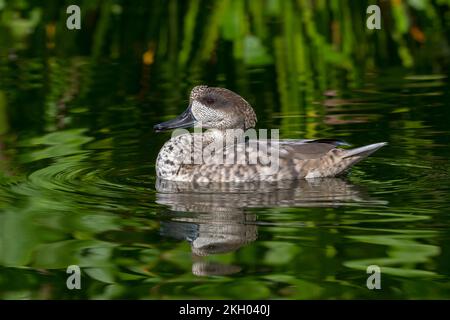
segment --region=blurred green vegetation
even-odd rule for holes
[[[276,77],[275,88],[266,91],[279,92],[274,102],[280,106],[282,113],[302,112],[313,115],[321,111],[311,106],[311,102],[323,95],[326,90],[340,88],[342,77],[348,80],[348,87],[361,87],[365,74],[392,66],[444,74],[449,61],[449,31],[450,27],[449,0],[336,1],[318,0],[265,0],[257,1],[235,0],[208,1],[204,0],[180,1],[175,0],[131,1],[110,0],[96,1],[14,1],[0,0],[0,72],[9,73],[12,60],[27,57],[40,58],[33,65],[33,74],[48,72],[49,87],[47,99],[51,100],[54,95],[60,96],[60,105],[74,96],[66,84],[51,79],[61,79],[60,73],[77,72],[77,66],[87,59],[98,62],[110,59],[128,63],[130,69],[140,68],[140,95],[145,96],[151,89],[152,80],[165,73],[175,97],[185,95],[187,90],[201,79],[211,85],[226,79],[224,85],[232,89],[239,87],[244,95],[252,80],[249,68],[273,71],[266,78]],[[71,3],[81,6],[82,30],[67,30],[66,25],[66,9]],[[382,15],[382,30],[366,29],[366,8],[371,4],[379,4]],[[82,85],[75,91],[86,95],[92,83],[83,79],[74,79]],[[41,114],[57,117],[58,106],[48,106]],[[55,63],[55,57],[66,59],[63,71]],[[237,79],[237,83],[231,83],[230,78]],[[70,92],[60,92],[64,88]]]
[[[449,0],[419,0],[357,1],[263,0],[259,1],[237,0],[205,1],[200,0],[184,1],[171,0],[135,1],[106,0],[100,1],[14,1],[0,0],[0,26],[2,33],[0,48],[2,54],[24,49],[31,56],[43,54],[47,56],[82,56],[124,58],[142,58],[143,64],[151,64],[155,61],[169,61],[175,69],[195,68],[207,62],[213,64],[226,57],[218,52],[218,42],[226,42],[231,45],[225,49],[236,61],[241,61],[246,65],[274,65],[292,72],[323,72],[327,64],[335,65],[350,70],[357,65],[369,68],[401,63],[406,68],[423,64],[438,67],[440,59],[448,59]],[[79,32],[66,29],[66,7],[75,3],[81,7],[82,28]],[[366,9],[371,3],[381,6],[382,30],[370,30],[366,28]],[[425,54],[428,60],[420,59]]]

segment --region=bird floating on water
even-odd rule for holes
[[[339,175],[386,144],[386,142],[376,143],[352,149],[343,149],[338,147],[347,144],[341,141],[329,139],[278,140],[270,139],[248,139],[247,132],[256,126],[257,118],[253,109],[245,99],[228,89],[200,85],[192,89],[188,108],[176,118],[153,126],[156,132],[198,126],[208,130],[192,133],[186,130],[167,141],[161,149],[156,160],[156,170],[158,178],[175,181],[200,182],[235,182],[274,181],[332,177]]]

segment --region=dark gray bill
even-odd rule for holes
[[[173,129],[180,128],[185,128],[190,127],[194,125],[196,121],[191,111],[191,110],[190,106],[188,109],[184,111],[184,112],[174,119],[158,124],[154,126],[154,130],[157,132]]]

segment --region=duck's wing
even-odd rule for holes
[[[323,156],[331,150],[339,146],[350,145],[345,142],[340,140],[330,139],[312,139],[310,140],[280,140],[280,155],[297,159],[314,159],[319,158]]]
[[[256,156],[269,157],[275,154],[279,155],[279,158],[288,160],[291,159],[304,160],[321,158],[331,150],[339,146],[348,144],[340,140],[324,139],[284,140],[251,140],[253,139],[223,148],[223,155],[225,159],[235,159],[234,163],[247,163],[248,159]]]
[[[282,140],[278,140],[280,144],[284,145],[287,144],[291,145],[294,144],[298,145],[303,144],[310,144],[315,143],[330,144],[336,147],[339,146],[351,146],[350,144],[342,140],[336,139],[280,139]]]
[[[280,140],[251,140],[246,142],[245,145],[246,150],[252,150],[256,148],[261,151],[269,149],[273,150],[277,149],[281,158],[304,159],[313,159],[320,158],[334,148],[341,146],[348,146],[349,144],[343,141],[334,139],[304,139],[300,140],[288,139],[284,139]],[[239,147],[242,151],[244,147],[244,143],[239,145]]]
[[[321,157],[331,150],[339,146],[350,145],[345,142],[340,140],[330,139],[312,139],[292,140],[288,139],[276,140],[259,140],[248,140],[231,146],[225,147],[224,152],[225,157],[232,155],[231,158],[235,155],[238,157],[244,157],[249,154],[267,151],[267,154],[271,154],[277,151],[281,158],[305,159],[313,159]]]

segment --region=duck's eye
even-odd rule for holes
[[[215,103],[215,99],[212,97],[205,97],[205,98],[204,100],[206,104],[210,104],[210,105]]]

